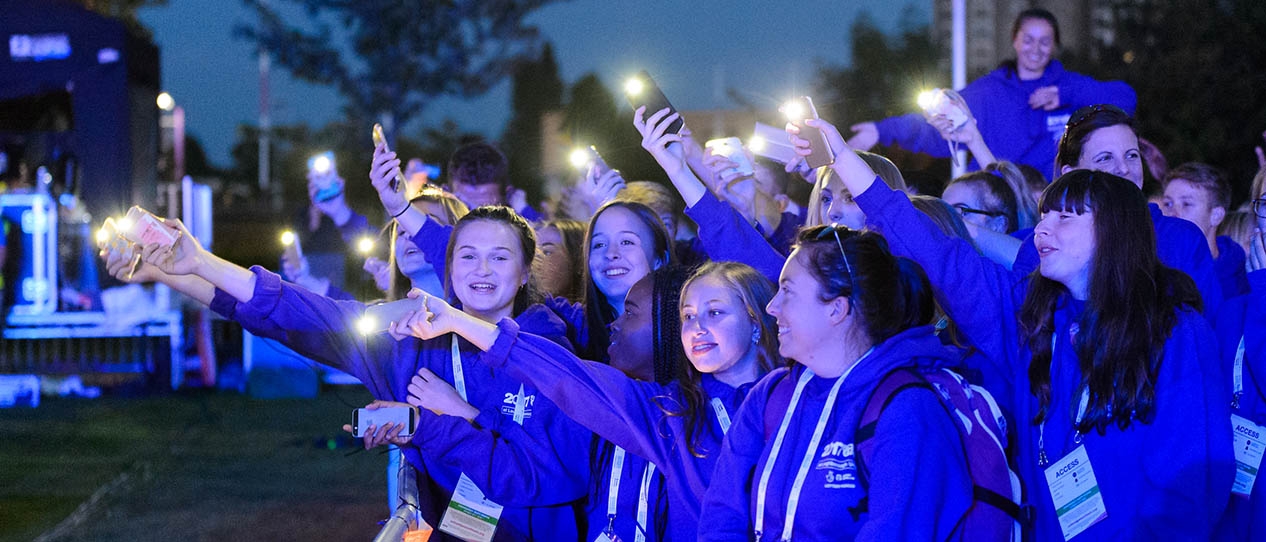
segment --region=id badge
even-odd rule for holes
[[[1242,417],[1233,414],[1231,418],[1233,429],[1233,437],[1236,466],[1236,474],[1233,487],[1233,494],[1245,498],[1250,497],[1261,463],[1266,445],[1266,429]]]
[[[441,531],[469,542],[488,542],[492,540],[498,522],[503,510],[502,506],[485,498],[481,490],[463,473],[459,480],[450,502],[439,527]]]
[[[1045,470],[1045,476],[1063,535],[1066,542],[1107,517],[1106,507],[1084,444],[1053,464]]]

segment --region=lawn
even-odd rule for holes
[[[259,400],[230,392],[194,391],[151,397],[104,397],[92,400],[47,398],[37,409],[0,409],[0,541],[24,541],[52,533],[48,540],[335,540],[370,541],[378,529],[376,522],[388,516],[386,488],[386,456],[374,451],[346,455],[354,449],[348,439],[337,440],[353,408],[366,404],[371,398],[361,387],[326,389],[316,399]]]

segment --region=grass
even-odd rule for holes
[[[329,441],[340,436],[352,409],[370,402],[365,390],[342,388],[309,400],[258,400],[230,393],[188,392],[157,397],[105,397],[93,400],[47,399],[36,409],[0,409],[0,542],[30,540],[51,531],[104,486],[111,488],[89,509],[83,522],[56,540],[132,541],[137,540],[370,540],[378,530],[377,522],[387,516],[386,456],[373,451],[348,456],[350,440],[335,440],[344,446],[330,450]]]

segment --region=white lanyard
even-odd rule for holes
[[[722,400],[715,397],[711,399],[711,404],[716,414],[723,433],[723,434],[727,433],[731,425],[731,420],[725,407]]]
[[[1088,405],[1089,394],[1088,387],[1083,389],[1079,403],[1078,413],[1074,422],[1074,430],[1076,434],[1074,438],[1075,443],[1080,444],[1082,440],[1082,434],[1078,428],[1083,418]],[[1039,452],[1038,462],[1040,466],[1045,467],[1049,462],[1045,450],[1044,435],[1044,431],[1046,423],[1046,416],[1039,425],[1039,438],[1038,442]],[[1058,333],[1053,333],[1052,338],[1051,353],[1052,359],[1049,379],[1054,379],[1054,373],[1055,355]]]
[[[456,334],[452,334],[451,356],[455,387],[460,397],[465,401],[469,402],[464,377],[464,370],[461,361],[458,338]]]
[[[1233,395],[1232,408],[1238,410],[1239,408],[1239,402],[1243,392],[1243,362],[1245,354],[1245,337],[1242,335],[1235,354],[1233,366]]]
[[[607,512],[609,523],[605,533],[610,537],[614,537],[614,521],[617,509],[619,491],[626,452],[622,447],[616,445],[610,474]],[[635,533],[635,542],[645,542],[645,535],[650,484],[655,468],[653,463],[648,462],[643,474],[640,488],[637,515],[638,528]]]
[[[780,540],[790,541],[799,500],[799,496],[828,421],[833,410],[839,389],[853,368],[857,367],[870,352],[868,351],[836,380],[831,389],[821,412],[811,440],[803,458],[789,494],[782,534]],[[769,479],[774,465],[777,460],[788,428],[804,388],[814,375],[811,369],[806,368],[797,383],[787,409],[785,413],[759,481],[757,494],[755,536],[758,541],[761,537],[764,526],[765,504]]]

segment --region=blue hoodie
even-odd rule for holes
[[[1247,276],[1252,291],[1247,295],[1226,301],[1216,321],[1220,356],[1223,367],[1223,379],[1229,386],[1232,381],[1232,366],[1240,341],[1244,339],[1243,391],[1239,399],[1239,407],[1233,413],[1266,428],[1266,270],[1256,270]],[[1259,476],[1253,487],[1250,500],[1232,496],[1226,516],[1219,528],[1217,541],[1254,541],[1266,539],[1266,476]]]
[[[652,462],[663,472],[668,500],[670,538],[678,541],[694,539],[699,526],[700,503],[711,479],[724,435],[714,409],[710,405],[712,398],[719,398],[729,417],[736,413],[749,385],[735,389],[706,374],[702,376],[704,425],[696,434],[698,458],[685,445],[686,430],[681,416],[666,416],[660,405],[675,409],[684,403],[679,386],[675,382],[667,385],[633,380],[611,366],[581,359],[553,342],[520,330],[515,320],[503,319],[498,325],[501,332],[495,344],[481,359],[496,369],[503,369],[510,375],[533,384],[572,419],[613,443]]]
[[[1234,475],[1228,389],[1217,366],[1215,341],[1206,320],[1190,310],[1183,310],[1164,346],[1156,382],[1153,421],[1147,424],[1134,421],[1125,431],[1112,424],[1103,435],[1093,431],[1083,439],[1106,506],[1107,517],[1078,536],[1076,540],[1208,540],[1226,505]],[[1035,419],[1040,403],[1029,391],[1028,366],[1032,356],[1016,317],[1025,295],[1028,280],[980,256],[965,240],[948,238],[927,216],[917,211],[905,196],[878,182],[855,200],[867,216],[868,226],[884,234],[894,254],[912,258],[924,268],[935,289],[938,301],[970,342],[988,359],[1005,363],[995,367],[982,367],[981,371],[1011,370],[993,377],[1010,379],[1013,396],[1007,402],[1017,422],[1018,458],[1016,464],[1025,487],[1025,499],[1036,506],[1036,540],[1064,541],[1042,468],[1037,464],[1039,428],[1025,421]],[[1076,354],[1066,347],[1056,347],[1051,380],[1051,414],[1045,428],[1047,453],[1053,461],[1074,450],[1072,399],[1082,378]],[[1067,337],[1078,314],[1078,303],[1065,300],[1055,312],[1055,337]],[[1002,403],[1001,391],[991,390]]]
[[[1040,78],[1022,82],[1010,68],[1000,67],[970,83],[959,92],[975,117],[984,141],[998,159],[1032,166],[1045,175],[1053,175],[1059,140],[1072,113],[1082,106],[1101,104],[1116,105],[1132,115],[1136,105],[1136,94],[1128,84],[1118,81],[1101,82],[1087,76],[1067,71],[1058,60],[1051,60]],[[907,114],[877,121],[880,145],[896,144],[907,150],[926,153],[938,157],[949,157],[948,144],[935,129],[930,126],[921,114]],[[1030,108],[1028,99],[1035,90],[1047,86],[1059,86],[1060,107],[1051,111]]]
[[[785,254],[780,254],[763,235],[728,204],[721,201],[708,190],[693,207],[686,209],[686,214],[699,226],[698,239],[708,257],[715,261],[734,261],[749,265],[776,284],[786,258]],[[784,224],[790,216],[784,215]]]
[[[1215,240],[1219,253],[1218,257],[1214,260],[1214,267],[1225,300],[1248,294],[1250,290],[1245,269],[1247,257],[1243,248],[1231,238],[1226,236],[1217,236]]]
[[[972,484],[957,428],[937,396],[923,389],[897,394],[877,422],[871,455],[866,458],[869,473],[869,495],[859,484],[854,456],[854,432],[874,388],[893,369],[923,364],[942,365],[957,359],[957,354],[942,346],[931,325],[903,331],[878,345],[845,377],[817,449],[812,452],[817,458],[802,487],[791,538],[799,540],[944,540],[962,534],[954,532],[972,503]],[[703,509],[699,541],[752,539],[760,478],[771,452],[777,429],[766,434],[766,416],[782,422],[787,404],[777,412],[765,412],[775,385],[794,386],[805,371],[803,365],[771,372],[754,386],[725,442]],[[838,379],[813,376],[805,387],[769,477],[762,540],[779,540],[784,527],[791,488],[813,435],[830,389]],[[852,513],[863,499],[868,499],[868,513]]]
[[[1157,245],[1157,255],[1162,264],[1186,273],[1194,280],[1204,303],[1202,313],[1211,318],[1216,317],[1220,305],[1224,297],[1212,255],[1206,239],[1198,226],[1188,220],[1165,216],[1156,204],[1149,204]],[[1011,270],[1018,275],[1025,276],[1038,269],[1040,261],[1034,242],[1034,237],[1031,233],[1023,242]]]
[[[505,506],[494,540],[577,540],[580,535],[579,516],[589,485],[589,445],[592,434],[573,422],[535,388],[475,361],[483,355],[469,343],[459,342],[469,402],[481,411],[473,424],[456,416],[440,416],[420,408],[417,438],[402,448],[405,458],[429,476],[431,484],[419,483],[435,494],[426,496],[437,506],[422,510],[426,520],[437,527],[461,473],[470,478],[490,499]],[[384,333],[365,337],[354,331],[356,321],[364,314],[364,303],[331,300],[282,281],[279,276],[257,266],[250,269],[257,277],[253,298],[242,304],[218,288],[211,307],[253,333],[279,341],[306,357],[357,376],[377,399],[406,402],[408,382],[424,366],[450,384],[454,383],[450,335],[426,341],[410,338],[398,341]],[[517,317],[526,326],[563,342],[564,325],[547,309],[535,305]],[[515,424],[511,417],[517,400],[527,404],[523,425]]]

